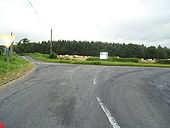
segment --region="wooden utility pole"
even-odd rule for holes
[[[11,58],[13,55],[13,43],[15,42],[12,42],[10,49]],[[13,32],[11,32],[11,37],[13,34]]]
[[[51,34],[50,47],[50,53],[52,53],[52,28],[51,30]]]

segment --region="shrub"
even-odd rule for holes
[[[139,59],[137,58],[119,58],[113,57],[109,57],[110,62],[111,61],[124,62],[131,62],[138,63],[139,61]]]
[[[98,57],[90,57],[85,60],[90,61],[96,61],[101,59]]]
[[[161,59],[157,61],[157,63],[164,64],[170,64],[170,60],[166,59]]]
[[[57,54],[53,52],[51,54],[50,52],[49,58],[53,59],[51,58],[57,58]]]
[[[3,47],[0,46],[0,55],[2,55],[4,50],[3,51]]]

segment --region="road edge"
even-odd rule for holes
[[[35,64],[33,62],[33,66],[34,65],[32,69],[21,74],[9,80],[7,80],[7,81],[2,83],[1,85],[0,83],[0,89],[1,89],[9,85],[10,84],[14,83],[14,82],[23,78],[30,74],[37,68]]]

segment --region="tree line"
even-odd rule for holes
[[[117,56],[125,58],[136,58],[155,59],[153,58],[160,59],[165,59],[170,58],[170,49],[166,47],[161,47],[160,45],[157,47],[153,46],[147,47],[142,44],[143,45],[135,44],[131,44],[133,43],[128,44],[122,43],[124,44],[115,43],[111,43],[96,41],[79,41],[71,40],[73,41],[67,40],[59,40],[55,41],[52,41],[52,46],[53,52],[59,55],[67,55],[65,54],[72,55],[91,56],[99,56],[99,53],[103,51],[104,52],[108,52],[109,54],[109,56]],[[14,46],[14,51],[19,54],[26,53],[33,53],[37,52],[45,54],[49,54],[50,50],[50,41],[44,41],[36,43],[37,42],[31,42],[26,38],[25,38],[20,41]]]

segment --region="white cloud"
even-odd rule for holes
[[[160,42],[160,44],[165,45],[170,47],[168,43],[170,39],[169,33],[170,31],[170,20],[169,16],[170,12],[168,5],[170,5],[170,1],[166,0],[100,0],[36,0],[30,0],[38,12],[45,25],[38,19],[33,10],[30,6],[27,0],[0,0],[0,6],[3,6],[0,9],[1,20],[0,23],[0,34],[5,34],[14,31],[19,40],[24,37],[27,37],[31,40],[35,41],[48,40],[50,37],[50,28],[53,28],[53,34],[54,39],[63,39],[90,40],[97,40],[113,42],[122,42],[143,43],[147,45],[158,45],[158,43],[155,44],[154,42]]]

